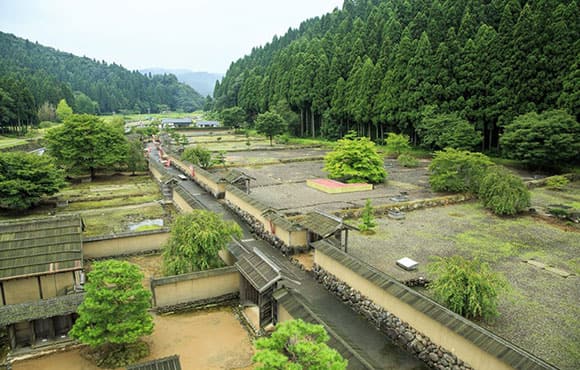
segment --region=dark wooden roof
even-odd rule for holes
[[[244,172],[237,169],[232,169],[224,176],[224,180],[231,184],[233,184],[243,179],[250,179],[255,180],[257,179],[249,175]]]
[[[278,301],[294,319],[300,319],[308,323],[322,325],[328,333],[330,338],[327,344],[341,354],[343,358],[348,359],[348,369],[375,369],[380,367],[376,364],[371,364],[369,360],[365,359],[361,354],[360,348],[354,343],[348,341],[348,338],[342,338],[308,307],[304,300],[299,294],[288,291],[284,288],[274,292],[273,298]]]
[[[303,226],[297,223],[292,222],[289,220],[281,216],[280,214],[273,210],[268,210],[263,213],[263,216],[274,224],[288,231],[295,231],[304,230]]]
[[[333,234],[338,230],[351,229],[357,229],[352,226],[345,224],[342,219],[336,216],[331,215],[323,213],[319,211],[307,213],[300,223],[304,227],[310,231],[321,236],[325,238]]]
[[[180,195],[192,208],[197,209],[208,209],[205,205],[198,201],[196,197],[191,194],[181,183],[177,184],[174,189],[176,193]]]
[[[256,199],[247,194],[243,191],[232,185],[226,186],[226,191],[231,193],[242,200],[251,205],[262,213],[272,209],[270,207]]]
[[[235,264],[238,270],[259,293],[263,292],[279,280],[281,279],[280,270],[277,266],[259,251],[255,249],[250,253],[241,254]]]
[[[84,298],[84,293],[54,297],[47,299],[11,305],[0,306],[0,327],[20,322],[53,317],[56,316],[67,315],[76,312],[78,307],[82,302]]]
[[[82,221],[79,215],[70,215],[66,216],[51,217],[40,219],[30,219],[0,223],[0,280],[15,278],[24,276],[37,275],[82,268],[82,243],[81,239]]]
[[[390,276],[345,253],[341,250],[326,243],[318,243],[317,250],[332,258],[339,263],[410,306],[437,321],[473,343],[480,348],[516,369],[551,369],[555,370],[556,368],[523,349],[453,312],[418,292],[404,285]]]
[[[182,370],[179,359],[180,356],[174,355],[167,357],[150,361],[145,363],[130,365],[125,369],[129,370]]]

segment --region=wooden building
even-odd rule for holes
[[[182,370],[181,365],[179,360],[179,356],[175,355],[167,357],[150,361],[143,363],[131,365],[126,368],[128,370]]]
[[[83,226],[80,216],[76,215],[6,222],[0,223],[0,325],[8,328],[11,348],[26,346],[35,346],[56,338],[65,337],[74,322],[76,309],[82,300],[81,288],[83,263],[81,234]]]
[[[327,214],[320,211],[315,211],[305,215],[305,216],[300,223],[308,231],[307,240],[309,246],[313,246],[313,243],[323,240],[327,241],[346,252],[348,247],[348,230],[357,230],[357,228],[351,225],[344,223],[343,219],[336,216]]]

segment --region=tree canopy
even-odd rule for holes
[[[65,184],[63,172],[57,168],[52,158],[48,156],[42,156],[20,152],[0,152],[0,208],[19,210],[27,209],[36,204],[40,200],[42,196],[51,195],[57,193]]]
[[[417,129],[418,134],[423,144],[432,149],[444,149],[448,147],[460,150],[473,150],[482,142],[481,133],[477,132],[474,126],[465,119],[463,119],[456,113],[449,113],[447,114],[436,114],[429,116],[423,118]]]
[[[258,363],[257,369],[264,370],[341,370],[346,369],[348,362],[335,350],[329,347],[326,343],[329,339],[327,332],[321,325],[310,324],[299,319],[278,323],[275,330],[270,337],[256,339],[255,345],[259,352],[253,356],[253,361]]]
[[[174,275],[216,268],[225,265],[217,253],[226,247],[232,236],[241,237],[241,229],[234,221],[224,221],[221,215],[208,211],[195,209],[190,213],[179,215],[172,224],[170,237],[164,248],[163,257],[164,271],[166,275]]]
[[[150,75],[128,70],[120,65],[78,56],[63,52],[22,39],[10,34],[0,32],[0,75],[22,81],[23,86],[31,93],[34,101],[30,109],[36,110],[45,102],[55,105],[64,98],[76,113],[107,113],[120,112],[155,113],[165,110],[180,110],[190,112],[202,108],[205,101],[203,97],[188,85],[179,82],[174,74]],[[0,88],[13,95],[20,94],[20,90],[4,87],[0,81]]]
[[[486,156],[480,153],[472,153],[468,151],[462,151],[451,148],[441,151],[437,151],[429,167],[431,173],[429,181],[434,191],[455,192],[470,192],[476,194],[479,192],[481,182],[486,173],[488,167],[492,166],[493,162]]]
[[[529,191],[526,186],[520,178],[502,167],[497,166],[493,166],[488,168],[481,181],[479,195],[485,207],[490,208],[496,215],[514,215],[524,210],[530,206],[531,196]]]
[[[107,169],[116,164],[125,163],[127,151],[127,141],[124,135],[123,128],[113,124],[105,122],[96,116],[88,115],[77,115],[73,114],[61,125],[47,131],[45,138],[49,153],[56,158],[58,163],[67,169],[79,172],[89,172],[93,179],[97,170]]]
[[[250,117],[272,110],[282,102],[300,117],[293,133],[298,135],[340,137],[353,128],[361,135],[382,139],[387,131],[407,134],[415,144],[420,142],[417,131],[422,121],[423,107],[436,105],[438,115],[454,114],[461,119],[462,129],[466,122],[482,141],[481,149],[496,150],[503,126],[519,115],[561,108],[580,120],[578,56],[580,52],[580,12],[577,0],[532,1],[528,0],[460,1],[346,0],[341,9],[305,21],[231,64],[225,76],[215,87],[214,104],[217,110],[238,106]]]
[[[375,184],[379,183],[385,180],[387,173],[384,167],[384,160],[378,153],[375,144],[366,137],[356,137],[353,132],[337,142],[333,150],[326,155],[325,160],[324,171],[328,172],[330,178],[346,181],[351,183],[362,182],[367,182]]]
[[[508,157],[518,159],[532,165],[556,168],[560,168],[566,165],[571,161],[580,161],[580,123],[571,115],[562,110],[553,110],[539,114],[532,112],[518,117],[505,127],[504,133],[501,139],[502,149]]]
[[[87,276],[87,282],[85,286],[86,295],[78,310],[79,316],[69,334],[83,343],[87,344],[93,348],[106,347],[108,352],[125,349],[129,345],[138,342],[140,338],[153,332],[154,325],[152,316],[147,312],[150,306],[151,294],[142,284],[143,275],[138,266],[124,261],[110,260],[99,262],[95,262]],[[114,364],[118,367],[125,364]]]
[[[269,138],[271,147],[272,145],[272,140],[274,136],[281,134],[285,132],[287,127],[287,124],[282,117],[278,113],[274,112],[265,112],[257,116],[255,128],[256,128],[257,132],[265,135]]]

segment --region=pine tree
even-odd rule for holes
[[[359,226],[360,231],[364,234],[374,234],[374,229],[377,225],[375,221],[372,205],[370,199],[367,199],[363,210],[361,216],[361,222]]]

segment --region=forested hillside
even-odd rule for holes
[[[192,87],[202,96],[212,95],[216,81],[220,80],[225,75],[222,73],[196,72],[184,69],[176,69],[150,68],[139,70],[143,73],[146,74],[150,73],[154,75],[161,74],[174,74],[180,82],[182,82]]]
[[[37,108],[46,102],[56,106],[60,99],[66,99],[71,106],[75,107],[75,98],[81,96],[81,100],[88,98],[97,103],[93,106],[101,113],[108,113],[129,110],[144,113],[165,110],[177,110],[192,111],[202,107],[205,99],[189,86],[178,82],[174,75],[144,75],[136,71],[130,71],[119,65],[77,56],[19,38],[13,35],[0,32],[0,94],[19,94],[11,87],[18,85],[25,87],[33,96]]]
[[[250,119],[267,110],[286,105],[300,115],[300,123],[295,126],[295,133],[302,135],[336,137],[342,135],[349,129],[358,129],[359,133],[381,138],[385,132],[393,131],[407,133],[417,142],[421,141],[421,128],[425,117],[458,117],[469,122],[484,139],[480,145],[482,149],[496,148],[501,128],[520,114],[534,111],[539,113],[551,109],[563,109],[580,119],[580,9],[577,0],[491,0],[481,1],[459,0],[346,0],[342,9],[304,22],[296,29],[290,29],[287,33],[232,64],[223,80],[215,87],[215,109],[238,106],[244,109]]]

